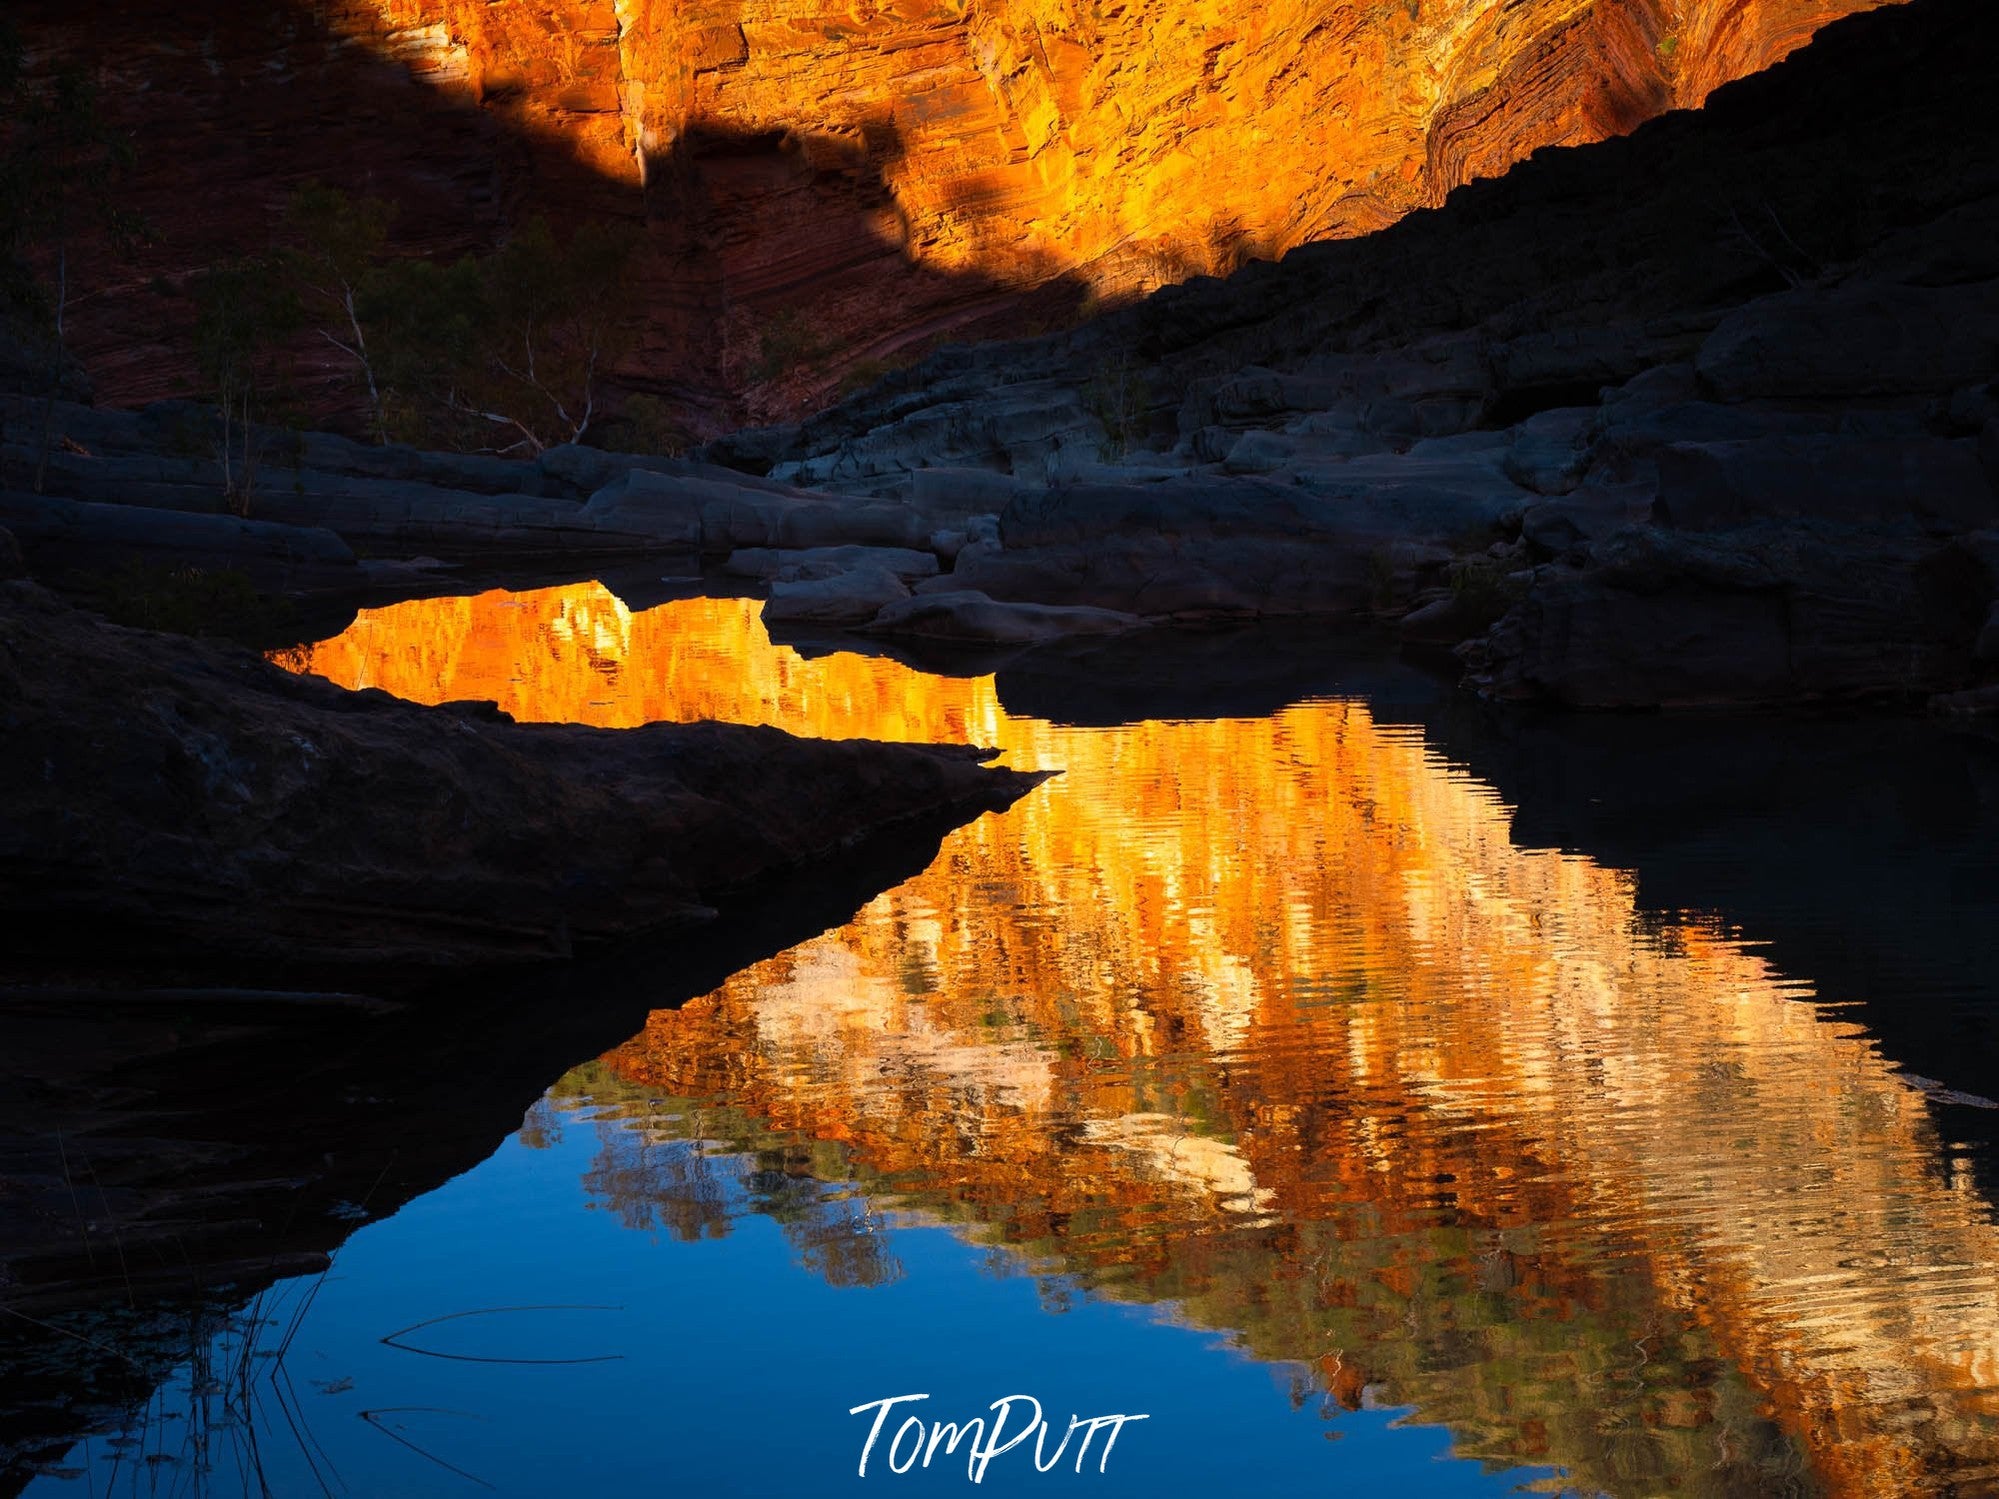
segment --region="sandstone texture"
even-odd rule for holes
[[[155,951],[220,954],[263,970],[456,966],[555,958],[606,939],[699,926],[753,881],[839,852],[890,826],[1003,806],[1037,778],[983,767],[984,751],[798,740],[776,730],[715,724],[657,725],[626,731],[513,723],[488,703],[426,708],[296,675],[247,652],[107,625],[20,581],[0,584],[0,772],[11,791],[0,851],[0,892],[23,931],[89,932],[93,962]]]
[[[1492,695],[1598,708],[1895,697],[1973,690],[1995,674],[1987,630],[1999,592],[1999,140],[1984,117],[1983,88],[1999,65],[1999,14],[1976,0],[1915,0],[1832,25],[1795,58],[1627,137],[1536,158],[1366,239],[1309,245],[1224,279],[1198,278],[1068,334],[941,353],[806,421],[731,434],[702,455],[781,482],[906,502],[959,496],[995,507],[996,529],[914,593],[975,591],[994,601],[1108,608],[1156,620],[1308,613],[1400,619],[1412,644],[1461,647],[1475,683]]]
[[[1314,239],[1368,232],[1545,147],[1603,139],[1664,111],[1700,105],[1717,85],[1767,66],[1867,0],[1345,0],[1328,5],[1217,0],[1111,6],[995,0],[772,5],[759,0],[301,0],[166,7],[123,0],[87,9],[21,0],[14,11],[36,63],[81,61],[143,151],[130,202],[158,231],[136,263],[85,264],[73,338],[104,399],[125,404],[185,393],[189,274],[265,239],[284,192],[310,177],[395,200],[402,249],[444,255],[492,243],[528,213],[617,215],[648,229],[635,312],[641,335],[621,377],[673,399],[711,429],[816,405],[853,375],[952,335],[1008,333],[1035,319],[1067,320],[1079,297],[1116,297],[1272,256]],[[333,402],[336,366],[301,344]]]
[[[447,566],[594,569],[633,563],[707,586],[768,591],[770,623],[1011,648],[1145,624],[1305,614],[1398,621],[1412,646],[1459,650],[1475,683],[1493,695],[1599,708],[1922,696],[1980,689],[1999,669],[1985,636],[1999,593],[1999,151],[1980,92],[1999,63],[1999,15],[1972,0],[1913,0],[1831,24],[1796,57],[1622,138],[1546,153],[1362,239],[1312,243],[1224,278],[1198,277],[1063,334],[942,351],[803,421],[739,430],[682,459],[556,447],[531,464],[275,433],[250,518],[228,514],[198,408],[169,401],[130,414],[62,404],[47,495],[0,498],[30,572],[64,584],[118,550],[186,567],[234,566],[263,588],[342,596]],[[4,453],[12,475],[31,457],[19,436]],[[32,402],[6,407],[17,433]]]

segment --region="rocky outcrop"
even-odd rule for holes
[[[686,403],[697,423],[727,425],[821,400],[848,377],[947,337],[1017,330],[1023,321],[1067,319],[1079,295],[1116,296],[1270,257],[1313,239],[1371,231],[1541,147],[1600,139],[1669,109],[1699,105],[1718,84],[1770,65],[1831,20],[1877,0],[1342,0],[1333,7],[1220,0],[1195,12],[1157,0],[1115,8],[1002,0],[805,9],[716,0],[555,0],[503,7],[469,0],[293,0],[180,8],[123,3],[80,11],[44,0],[13,6],[36,60],[77,58],[100,78],[110,112],[145,148],[129,204],[159,231],[136,265],[84,264],[73,335],[106,400],[134,402],[184,391],[188,274],[269,235],[271,203],[312,175],[398,202],[397,241],[417,253],[453,253],[490,242],[527,212],[616,214],[648,228],[637,299],[642,331],[622,377]],[[302,344],[300,357],[336,399],[337,366]]]
[[[909,587],[893,573],[877,566],[862,566],[823,577],[773,581],[763,614],[767,623],[792,622],[862,623],[872,620],[888,606],[909,598]]]
[[[447,966],[554,958],[609,938],[698,926],[751,881],[818,859],[888,825],[1005,805],[1036,778],[982,767],[982,751],[795,740],[775,730],[712,724],[658,725],[624,732],[514,723],[487,703],[427,709],[297,676],[246,652],[111,626],[64,606],[31,583],[0,583],[0,771],[11,791],[0,851],[0,893],[22,924],[64,940],[87,928],[94,962],[207,953],[262,970]]]
[[[1487,691],[1588,705],[1916,694],[1979,687],[1993,668],[1977,643],[1994,599],[1977,537],[1993,529],[1999,426],[1999,144],[1983,119],[1980,90],[1999,60],[1999,20],[1971,0],[1918,0],[1835,23],[1797,57],[1628,137],[1537,157],[1365,239],[1309,245],[1224,279],[1197,278],[1065,335],[943,352],[802,423],[741,431],[684,460],[554,449],[533,466],[300,438],[288,474],[265,482],[257,520],[330,531],[362,560],[662,559],[683,574],[705,559],[770,588],[774,622],[891,627],[1017,643],[1076,616],[1042,613],[1030,629],[1001,605],[1101,609],[1147,621],[1308,613],[1403,618],[1412,644],[1465,647]],[[164,406],[135,417],[76,412],[51,484],[76,499],[217,511],[214,465],[159,447],[189,408]],[[1737,623],[1764,644],[1719,675],[1706,670]],[[48,527],[18,522],[31,568]]]
[[[1090,606],[1063,606],[997,601],[974,589],[936,592],[887,603],[873,617],[867,629],[878,635],[972,644],[1033,645],[1076,636],[1114,635],[1139,627],[1145,622],[1134,615]]]
[[[1904,697],[1948,689],[1972,678],[1975,636],[1999,590],[1999,579],[1962,547],[1917,536],[1805,524],[1750,526],[1717,537],[1652,527],[1625,531],[1590,549],[1581,565],[1546,564],[1524,580],[1523,597],[1473,651],[1474,679],[1492,695],[1587,707],[1671,707],[1856,697]]]
[[[1110,607],[1153,618],[1308,613],[1403,617],[1412,643],[1464,646],[1485,691],[1591,707],[1910,696],[1974,687],[1995,672],[1979,641],[1999,593],[1988,538],[1999,521],[1994,377],[1999,374],[1999,145],[1972,100],[1999,61],[1999,17],[1973,0],[1919,0],[1831,26],[1798,57],[1626,138],[1536,159],[1365,240],[1300,248],[1281,263],[1173,288],[1067,336],[945,353],[801,424],[736,434],[706,455],[785,481],[895,498],[957,489],[991,497],[998,532],[916,593],[975,590],[997,601]]]

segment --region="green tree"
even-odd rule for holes
[[[78,237],[87,230],[104,231],[117,249],[125,250],[145,234],[142,221],[119,204],[118,187],[135,155],[129,139],[108,125],[99,110],[95,86],[81,71],[71,68],[39,81],[26,74],[19,36],[0,21],[0,291],[12,320],[32,329],[46,349],[46,379],[34,489],[42,490],[53,434],[53,412],[67,358],[68,311],[73,298],[72,265]]]
[[[219,457],[223,468],[225,497],[237,514],[249,514],[261,452],[256,423],[259,410],[268,413],[287,387],[283,354],[302,324],[302,313],[283,256],[263,255],[235,259],[212,268],[197,283],[196,353],[200,368],[217,403],[219,419]]]
[[[538,452],[556,443],[581,441],[598,418],[605,370],[626,344],[629,326],[623,315],[625,278],[636,248],[636,235],[623,225],[585,225],[561,243],[545,220],[536,217],[523,226],[494,254],[452,268],[431,308],[444,314],[438,340],[451,354],[442,400],[451,411],[508,439],[499,450]]]
[[[298,292],[302,313],[312,319],[317,336],[350,360],[366,395],[369,428],[377,442],[389,441],[380,346],[371,346],[368,331],[393,283],[385,263],[393,207],[378,198],[355,199],[342,191],[312,182],[293,194],[286,207],[286,225],[296,243],[285,261]]]
[[[19,95],[24,63],[23,50],[19,35],[5,16],[0,16],[0,311],[14,320],[29,310],[36,299],[34,277],[26,259],[30,238],[26,208],[27,184],[24,180],[25,154],[21,149],[17,116],[21,106]]]

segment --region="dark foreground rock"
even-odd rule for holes
[[[1037,778],[982,766],[979,750],[798,740],[772,729],[711,724],[657,725],[626,731],[514,723],[486,703],[426,708],[292,674],[248,652],[108,625],[24,582],[0,584],[0,772],[9,814],[0,827],[0,898],[25,938],[39,931],[58,946],[86,932],[93,962],[134,954],[219,953],[240,967],[441,966],[561,957],[590,942],[705,923],[719,899],[761,877],[820,858],[887,824],[948,813],[962,819],[1013,800]]]
[[[630,940],[574,962],[448,976],[402,1003],[366,989],[163,987],[149,974],[124,984],[7,982],[0,964],[0,1493],[10,1494],[81,1434],[123,1425],[188,1351],[193,1331],[255,1316],[250,1298],[280,1277],[326,1272],[348,1234],[483,1161],[562,1071],[631,1037],[651,1011],[712,990],[734,972],[849,920],[862,904],[927,867],[961,811],[901,821],[822,862],[761,882],[692,934]],[[282,1327],[267,1324],[259,1338],[268,1352],[282,1340]]]

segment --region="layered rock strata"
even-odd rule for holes
[[[1368,239],[1298,249],[1282,262],[1170,289],[1069,335],[943,353],[804,423],[738,433],[706,455],[783,481],[927,503],[955,496],[997,511],[997,544],[959,552],[952,572],[914,587],[1050,605],[1095,604],[1155,617],[1296,613],[1407,615],[1411,638],[1444,646],[1480,637],[1471,662],[1486,691],[1588,707],[1924,694],[1976,687],[1999,668],[1999,142],[1984,120],[1981,90],[1999,62],[1999,17],[1975,0],[1918,0],[1836,25],[1789,63],[1716,93],[1703,113],[1654,122],[1625,139],[1540,157]]]
[[[1023,321],[1065,317],[1078,295],[1117,296],[1280,253],[1311,239],[1370,231],[1543,147],[1601,139],[1669,109],[1698,106],[1719,83],[1770,65],[1828,21],[1878,0],[1342,0],[1329,6],[1218,0],[1200,7],[938,0],[777,7],[750,0],[545,0],[498,6],[463,0],[307,0],[178,9],[121,2],[88,11],[30,0],[16,7],[36,61],[81,61],[97,76],[112,117],[141,141],[143,168],[126,189],[158,238],[134,265],[98,259],[84,270],[74,336],[107,399],[125,402],[183,393],[187,275],[266,237],[284,192],[312,176],[395,200],[402,247],[435,255],[490,243],[528,212],[622,214],[649,229],[633,307],[640,336],[624,377],[688,403],[698,424],[784,411],[949,333],[1016,331]]]
[[[1416,644],[1462,647],[1487,692],[1588,707],[1941,694],[1979,708],[1999,670],[1999,396],[1999,144],[1983,119],[1981,87],[1999,61],[1999,19],[1969,0],[1916,0],[1834,25],[1800,56],[1627,138],[1545,155],[1379,233],[1176,287],[1065,335],[943,352],[802,423],[739,431],[686,461],[556,448],[529,466],[306,438],[263,487],[253,531],[223,510],[215,465],[161,452],[185,406],[124,415],[64,406],[50,499],[9,498],[2,514],[38,575],[84,565],[103,536],[156,556],[227,560],[281,587],[340,587],[425,558],[498,566],[529,557],[581,569],[634,558],[682,573],[731,558],[729,588],[768,586],[774,621],[1008,645],[1153,621],[1293,613],[1394,617]]]

